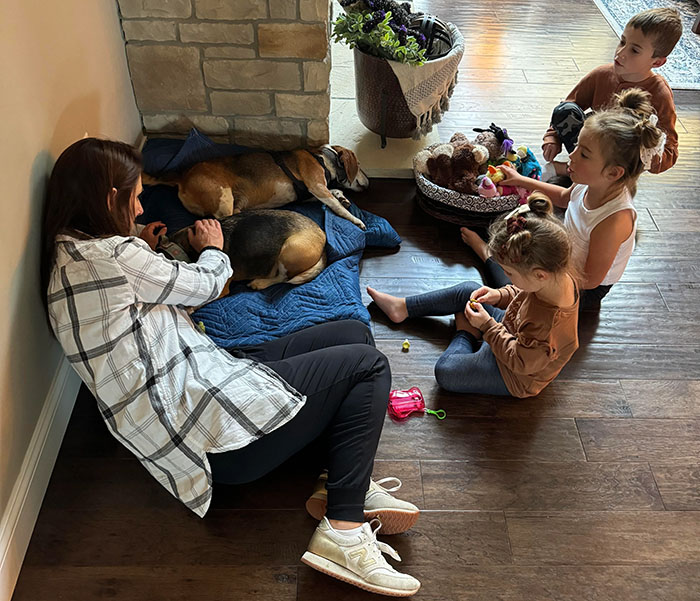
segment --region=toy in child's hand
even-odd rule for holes
[[[519,173],[524,176],[539,180],[542,172],[540,164],[532,152],[527,146],[522,145],[517,148],[518,161],[514,164]]]
[[[470,298],[468,302],[470,307],[474,310],[476,310],[477,309],[478,301],[472,298]]]
[[[389,395],[388,410],[390,416],[395,419],[400,420],[405,419],[415,412],[433,414],[439,419],[444,419],[446,415],[445,411],[441,409],[434,411],[426,408],[422,393],[418,387],[413,387],[408,390],[392,390]]]
[[[504,165],[511,168],[515,167],[507,160],[497,167],[489,164],[487,174],[493,183],[496,184],[503,180],[507,177],[501,168]]]

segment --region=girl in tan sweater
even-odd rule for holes
[[[441,387],[452,392],[475,393],[524,397],[536,395],[554,379],[578,347],[577,325],[578,319],[578,290],[570,267],[571,243],[564,227],[552,214],[552,203],[543,193],[533,193],[526,204],[493,223],[490,229],[489,250],[514,284],[496,290],[473,282],[402,299],[368,288],[367,292],[392,321],[399,323],[409,317],[455,314],[457,331],[450,344],[435,366],[436,380]]]

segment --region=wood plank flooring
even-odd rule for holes
[[[401,425],[386,421],[375,467],[375,477],[395,475],[403,480],[402,496],[425,509],[414,530],[385,539],[403,556],[402,568],[424,583],[416,598],[434,601],[697,601],[700,584],[700,200],[696,152],[700,144],[700,92],[677,92],[681,160],[669,173],[641,178],[636,202],[640,212],[639,245],[622,281],[605,301],[599,315],[587,314],[580,325],[583,345],[557,381],[535,399],[521,400],[447,394],[436,386],[432,367],[452,334],[451,318],[422,319],[396,326],[371,307],[376,344],[390,359],[397,389],[419,385],[430,407],[446,409],[447,420],[416,417]],[[76,405],[13,598],[18,601],[122,599],[132,601],[358,600],[377,598],[306,568],[299,560],[315,525],[302,508],[315,480],[317,457],[301,455],[258,482],[246,486],[216,488],[211,513],[201,521],[173,500],[107,432],[91,399],[83,390]],[[468,43],[451,109],[440,126],[441,138],[495,121],[537,151],[552,108],[587,70],[610,59],[617,39],[591,0],[518,0],[488,1],[419,0],[415,5],[458,24]],[[405,240],[399,252],[367,250],[361,266],[361,282],[402,295],[480,277],[478,261],[462,244],[455,226],[426,217],[415,203],[412,181],[374,180],[368,193],[350,195],[358,204],[389,219]],[[412,340],[409,353],[400,352],[404,337]]]

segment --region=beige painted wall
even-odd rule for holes
[[[124,48],[115,0],[0,0],[0,146],[0,315],[2,319],[0,329],[0,517],[4,511],[62,353],[46,326],[38,290],[39,232],[41,208],[47,179],[54,162],[62,150],[85,133],[135,142],[141,126],[127,69]]]

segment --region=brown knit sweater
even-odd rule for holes
[[[573,90],[569,94],[565,100],[577,103],[583,110],[591,109],[595,111],[608,108],[613,100],[613,95],[629,88],[640,88],[651,93],[651,102],[658,115],[658,127],[664,131],[667,136],[665,148],[662,156],[654,158],[650,171],[654,173],[661,173],[674,165],[678,157],[678,137],[675,129],[676,113],[672,90],[662,76],[655,74],[640,82],[630,82],[622,81],[614,72],[614,64],[610,63],[596,68],[583,77]],[[561,143],[554,129],[550,127],[544,135],[543,143]]]
[[[516,397],[527,397],[536,395],[555,378],[579,346],[577,330],[578,320],[578,294],[574,305],[564,308],[549,304],[539,299],[535,294],[522,291],[512,285],[500,288],[501,300],[495,306],[507,310],[501,323],[491,318],[482,326],[483,338],[490,346],[496,359],[503,379],[510,393]]]

